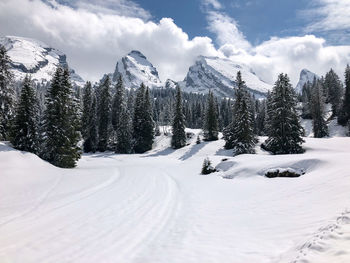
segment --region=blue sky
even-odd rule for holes
[[[255,45],[259,44],[263,41],[268,40],[273,36],[279,36],[281,37],[293,35],[303,35],[303,28],[308,24],[307,19],[302,18],[300,13],[311,5],[309,0],[253,0],[249,1],[239,0],[234,1],[226,0],[219,1],[223,6],[225,13],[236,20],[240,29],[246,37],[248,41]],[[214,34],[207,30],[207,21],[201,4],[202,0],[181,0],[173,1],[151,0],[134,0],[142,7],[151,12],[152,18],[157,21],[163,17],[170,17],[174,19],[175,23],[188,33],[191,38],[199,35],[203,36],[207,35],[215,39]]]
[[[182,80],[199,55],[228,58],[238,63],[246,64],[263,80],[272,84],[279,73],[283,71],[291,77],[292,82],[296,85],[301,69],[306,68],[319,75],[324,75],[331,67],[342,77],[346,63],[350,63],[350,0],[178,0],[174,1],[158,0],[0,0],[0,36],[11,35],[34,38],[42,41],[66,54],[69,64],[86,80],[98,81],[105,73],[112,72],[118,59],[135,49],[141,51],[158,70],[163,81],[169,78],[177,81]]]

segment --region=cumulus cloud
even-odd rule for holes
[[[0,4],[0,31],[2,35],[15,35],[36,38],[45,42],[52,46],[61,50],[67,54],[70,65],[86,79],[98,80],[105,73],[113,71],[116,61],[133,49],[139,50],[145,54],[154,65],[158,68],[160,75],[163,80],[168,77],[177,80],[182,79],[190,66],[198,55],[216,55],[217,53],[210,38],[204,37],[196,37],[192,39],[169,18],[163,18],[157,23],[150,21],[145,21],[139,18],[106,13],[93,12],[86,8],[74,8],[70,6],[60,4],[56,2],[54,7],[39,0],[2,0]]]

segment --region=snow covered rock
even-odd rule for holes
[[[306,69],[303,69],[300,73],[300,77],[296,87],[295,90],[298,94],[300,94],[302,93],[302,89],[305,83],[306,84],[308,82],[312,83],[314,80],[314,78],[319,79],[319,76],[312,72]]]
[[[164,86],[165,88],[174,89],[176,88],[177,84],[178,83],[170,79],[167,79]]]
[[[113,84],[116,83],[120,75],[122,76],[124,82],[125,88],[138,88],[142,82],[150,88],[158,88],[164,86],[160,79],[157,70],[147,59],[140,51],[133,50],[127,55],[118,60],[114,73],[109,75],[111,78]]]
[[[53,76],[57,66],[59,65],[63,66],[67,66],[66,55],[60,51],[51,47],[40,41],[33,39],[14,36],[0,37],[0,45],[6,46],[5,47],[9,56],[12,61],[11,66],[11,71],[13,74],[16,81],[22,81],[27,73],[37,83],[46,83],[50,81]],[[84,86],[84,80],[72,69],[70,69],[70,73],[71,79],[77,86]]]
[[[186,77],[180,84],[184,91],[198,93],[208,93],[211,89],[217,97],[234,97],[234,87],[236,87],[236,83],[235,81],[237,72],[241,71],[244,82],[245,81],[249,91],[257,97],[264,97],[268,91],[272,89],[272,85],[268,84],[260,79],[249,67],[241,63],[237,63],[231,60],[217,57],[211,57],[199,56],[196,61],[195,64],[190,67]]]
[[[302,175],[306,173],[302,170],[298,171],[292,168],[288,168],[290,167],[286,168],[280,168],[268,169],[270,170],[266,171],[265,176],[269,178],[284,177],[288,177],[292,178],[301,176]]]

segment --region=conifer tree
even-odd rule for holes
[[[84,140],[83,146],[84,152],[91,152],[92,150],[91,136],[90,133],[91,127],[92,113],[93,93],[92,89],[91,82],[88,81],[84,87],[83,102],[82,124],[82,136]]]
[[[121,74],[118,79],[117,83],[115,87],[115,94],[113,98],[112,109],[112,124],[115,131],[119,130],[118,129],[119,124],[120,126],[122,107],[123,107],[123,103],[125,103],[125,92],[123,83]]]
[[[100,87],[99,101],[98,112],[98,149],[101,153],[107,150],[111,129],[110,124],[111,126],[111,105],[110,84],[110,80],[108,76],[107,76]]]
[[[333,116],[338,116],[339,111],[341,106],[341,101],[343,94],[343,87],[338,75],[335,73],[333,69],[331,69],[326,75],[324,81],[325,89],[327,90],[328,94],[328,101],[331,103]]]
[[[143,153],[153,148],[152,147],[154,137],[154,124],[150,98],[149,89],[145,87],[143,82],[140,87],[137,91],[136,94],[134,110],[133,127],[134,151],[137,153]]]
[[[80,150],[77,145],[81,135],[77,129],[79,120],[76,105],[73,97],[72,88],[69,78],[69,70],[58,67],[52,80],[51,86],[47,92],[46,103],[46,109],[44,113],[44,144],[42,150],[42,155],[44,159],[59,167],[66,168],[70,168],[75,167],[77,161],[80,157]]]
[[[218,126],[218,117],[217,108],[215,104],[215,99],[213,94],[210,90],[209,92],[207,102],[203,131],[204,133],[204,140],[207,141],[211,141],[218,140],[219,127]]]
[[[34,153],[38,153],[38,124],[39,120],[38,111],[38,102],[35,93],[35,91],[32,85],[31,80],[27,74],[22,84],[20,99],[16,109],[15,117],[14,122],[12,129],[11,144],[17,149]]]
[[[174,104],[175,111],[172,125],[172,129],[173,135],[172,134],[171,144],[172,148],[177,149],[184,147],[186,144],[185,122],[185,117],[183,113],[182,99],[181,90],[179,86],[177,86],[176,89],[176,97],[175,106]]]
[[[288,77],[287,75],[282,73],[278,77],[268,101],[268,109],[267,132],[268,138],[262,146],[262,147],[275,154],[281,154],[302,153],[303,149],[301,145],[304,141],[302,137],[303,133],[303,129],[299,121],[296,109],[297,99]]]
[[[13,85],[13,76],[10,72],[10,59],[4,46],[0,45],[0,140],[5,140],[9,139],[11,122],[13,120],[15,107],[14,108],[15,103],[15,99]]]
[[[224,129],[225,149],[233,149],[235,155],[247,153],[255,153],[254,147],[257,142],[257,139],[254,133],[254,126],[253,117],[251,109],[252,106],[249,94],[246,88],[245,83],[242,79],[240,70],[236,78],[237,87],[235,91],[235,98],[234,108],[233,119],[231,123]]]
[[[89,132],[90,151],[94,153],[97,151],[98,145],[98,130],[97,111],[97,99],[95,93],[93,93],[92,96],[92,103],[91,110],[89,118],[89,128],[88,126]]]
[[[344,126],[345,125],[348,123],[349,123],[350,117],[350,67],[348,64],[345,70],[345,90],[344,99],[343,99],[341,111],[338,117],[338,123]]]
[[[328,136],[328,129],[327,124],[325,120],[325,116],[324,107],[325,109],[324,101],[324,97],[322,93],[322,87],[320,83],[320,81],[315,80],[312,87],[312,97],[311,102],[312,108],[311,108],[313,123],[313,127],[314,137],[317,138],[322,138]]]

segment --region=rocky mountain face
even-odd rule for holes
[[[295,90],[298,94],[300,94],[302,93],[302,89],[305,83],[306,84],[308,82],[313,83],[314,79],[314,78],[319,79],[320,77],[314,73],[306,69],[303,69],[300,73],[300,77],[296,87]]]
[[[237,86],[235,81],[237,72],[241,71],[243,80],[245,81],[248,89],[256,98],[265,97],[268,91],[272,89],[272,85],[268,84],[260,79],[249,67],[241,63],[239,64],[231,60],[217,57],[209,57],[199,56],[194,65],[190,67],[186,77],[183,81],[179,83],[183,90],[188,92],[203,93],[208,93],[211,89],[217,97],[234,97],[234,88]]]
[[[116,83],[120,75],[122,76],[124,84],[126,88],[137,88],[143,83],[147,86],[151,88],[158,88],[163,86],[162,82],[159,78],[158,71],[147,59],[140,51],[133,50],[127,55],[118,60],[114,73],[109,74],[113,84]]]
[[[25,75],[29,74],[34,82],[42,84],[45,84],[49,82],[53,76],[57,66],[68,66],[65,54],[56,49],[55,49],[40,41],[28,38],[10,36],[0,37],[0,44],[5,47],[11,60],[11,71],[13,74],[16,81],[20,81],[24,79]],[[84,80],[70,68],[71,78],[72,82],[78,86],[84,86]]]

